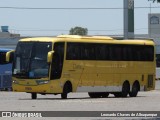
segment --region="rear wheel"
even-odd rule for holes
[[[138,83],[134,83],[132,87],[132,90],[129,94],[130,97],[136,97],[138,93],[139,89],[139,84]]]
[[[128,95],[130,90],[130,86],[128,82],[124,82],[123,84],[121,96],[123,97],[127,97],[127,95]]]
[[[37,99],[37,93],[31,93],[31,98],[33,99]]]

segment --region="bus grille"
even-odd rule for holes
[[[153,87],[153,75],[148,75],[148,88],[149,88]]]

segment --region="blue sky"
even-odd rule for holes
[[[39,10],[13,9],[0,9],[0,26],[7,25],[9,26],[10,31],[15,33],[19,33],[24,36],[26,35],[39,36],[44,35],[42,36],[51,35],[68,34],[70,29],[71,28],[77,26],[88,28],[90,35],[97,34],[95,35],[119,34],[123,34],[123,9],[116,9],[94,10],[67,10],[65,9]],[[0,7],[26,7],[41,8],[39,7],[46,8],[102,8],[123,8],[123,0],[0,0]],[[142,9],[135,9],[135,34],[144,34],[148,33],[148,13],[150,13],[150,8],[146,8]],[[149,7],[150,5],[153,7],[160,6],[160,4],[149,2],[146,0],[135,0],[135,7]],[[160,13],[160,8],[151,8],[152,13]]]

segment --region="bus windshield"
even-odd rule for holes
[[[49,66],[47,62],[47,54],[52,48],[52,43],[50,42],[19,42],[16,49],[15,54],[14,62],[13,67],[13,76],[27,78],[35,78],[48,77],[48,70]]]

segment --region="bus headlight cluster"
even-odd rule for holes
[[[18,84],[18,81],[16,80],[11,81],[15,84]]]
[[[47,80],[38,80],[36,81],[38,85],[42,84],[46,84],[50,82]]]

